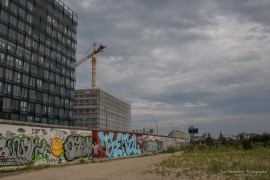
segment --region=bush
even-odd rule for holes
[[[248,150],[254,149],[253,148],[253,144],[251,140],[244,140],[243,139],[242,144],[243,149]]]
[[[163,152],[166,153],[172,153],[180,151],[182,149],[179,147],[169,146],[166,151],[165,149]]]

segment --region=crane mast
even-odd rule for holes
[[[76,67],[77,67],[87,60],[87,59],[92,58],[92,88],[95,88],[96,86],[96,60],[97,62],[96,58],[96,54],[103,51],[103,49],[107,46],[104,44],[100,45],[97,49],[96,47],[96,43],[94,42],[92,46],[93,48],[92,47],[92,52],[89,54],[85,56],[81,59],[78,62],[77,60]]]

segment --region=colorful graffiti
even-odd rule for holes
[[[137,143],[137,139],[135,134],[111,132],[93,132],[93,137],[95,140],[95,143],[93,140],[93,156],[96,157],[105,157],[105,155],[109,158],[121,157],[133,155],[141,155],[142,153],[140,148]],[[94,138],[94,134],[95,134],[95,138]]]
[[[160,136],[135,134],[136,133],[129,133],[105,131],[96,131],[73,129],[50,128],[27,126],[19,126],[8,124],[0,124],[0,168],[11,166],[17,166],[31,164],[37,165],[61,163],[83,158],[113,158],[144,154],[157,152],[165,150],[170,146],[182,146],[185,140]]]
[[[58,157],[62,154],[63,148],[63,146],[62,139],[58,137],[57,137],[53,139],[50,146],[50,150],[52,154],[56,157]]]
[[[71,136],[68,136],[66,141],[64,144],[64,153],[66,160],[70,161],[76,159],[76,158],[85,157],[90,158],[92,154],[92,137],[90,136],[86,137],[74,135],[69,135]]]
[[[14,136],[16,137],[2,138],[0,140],[0,166],[8,166],[21,165],[28,164],[36,160],[37,160],[39,155],[42,156],[42,155],[45,151],[46,143],[45,141],[38,138],[32,138],[26,137],[20,138],[22,137]]]
[[[30,164],[38,165],[45,164],[55,164],[55,163],[71,161],[80,158],[90,158],[92,154],[92,131],[80,130],[75,130],[73,131],[66,129],[42,128],[36,127],[0,124],[0,132],[5,132],[4,135],[0,136],[0,167],[13,166],[25,165]]]

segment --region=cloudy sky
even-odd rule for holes
[[[150,114],[155,117],[158,122],[160,134],[165,134],[172,130],[171,123],[174,128],[186,131],[191,124],[199,128],[199,134],[210,132],[216,137],[221,130],[226,135],[231,135],[243,132],[261,132],[270,131],[270,62],[269,58],[270,50],[270,0],[264,0],[257,1],[249,0],[164,0],[62,0],[79,15],[77,58],[81,58],[93,42],[105,43],[109,46],[97,56],[97,84],[103,89],[131,103],[132,107],[132,128],[155,127],[153,120],[144,114]],[[77,68],[77,88],[89,88],[91,79],[91,66],[89,61]]]

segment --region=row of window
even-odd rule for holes
[[[75,51],[71,51],[62,44],[67,44],[70,46],[72,45],[75,50],[76,46],[76,43],[71,42],[68,38],[67,42],[63,35],[63,40],[64,38],[66,42],[60,43],[53,39],[48,36],[47,36],[45,41],[45,35],[37,30],[34,30],[34,33],[32,27],[28,25],[24,24],[20,21],[18,25],[18,29],[22,31],[18,32],[17,31],[17,30],[12,28],[8,28],[6,25],[2,24],[0,26],[0,33],[1,33],[18,42],[22,45],[25,46],[30,49],[32,48],[42,54],[52,58],[52,59],[56,59],[59,60],[63,58],[68,60],[71,62],[73,62],[75,58]],[[34,39],[30,38],[28,35],[32,36],[33,34]],[[26,32],[27,36],[23,33],[21,32]],[[5,40],[2,39],[2,42],[5,43]],[[39,40],[43,38],[43,41]],[[61,34],[60,36],[57,37],[61,37]],[[46,44],[47,46],[44,45]]]
[[[22,101],[14,99],[13,100],[10,98],[3,98],[2,106],[4,110],[9,110],[25,112],[29,113],[46,115],[53,116],[59,116],[63,118],[73,118],[74,113],[73,112],[73,111],[68,110],[54,107],[40,104],[33,103],[25,101]]]
[[[65,99],[67,98],[62,98],[58,96],[52,95],[31,89],[26,88],[14,85],[12,85],[8,83],[4,83],[0,81],[0,94],[5,93],[3,94],[9,95],[13,95],[13,97],[28,99],[32,101],[37,101],[58,106],[62,106],[68,108],[73,108],[73,100]]]
[[[32,53],[32,58],[31,60],[30,60],[31,56],[27,56],[28,61],[22,60],[23,59],[16,58],[10,55],[6,55],[5,53],[1,52],[0,53],[0,63],[5,64],[11,67],[15,67],[17,69],[22,70],[28,73],[30,72],[30,66],[31,68],[31,73],[37,74],[37,72],[39,72],[38,76],[45,77],[42,75],[46,75],[45,79],[49,79],[53,81],[57,80],[57,83],[60,83],[64,85],[66,84],[67,86],[74,87],[74,82],[70,78],[74,79],[75,75],[74,71],[66,67],[52,61],[48,60],[44,60],[44,57],[37,55],[39,54]],[[38,66],[34,64],[27,62],[32,60],[33,60],[35,63],[38,58]],[[17,49],[17,54],[19,57],[22,51],[18,47]],[[62,75],[61,77],[58,73],[59,73],[63,74]],[[64,79],[67,78],[66,80]]]
[[[17,27],[20,31],[20,33],[11,28],[9,30],[6,25],[2,24],[1,25],[0,29],[2,34],[7,35],[14,40],[18,40],[19,42],[23,44],[28,45],[29,48],[33,44],[31,44],[30,40],[26,41],[28,39],[21,33],[26,33],[27,35],[32,36],[36,39],[39,40],[51,48],[55,50],[57,50],[66,55],[74,59],[75,57],[76,41],[74,41],[69,38],[65,35],[57,31],[49,26],[45,29],[50,36],[46,36],[46,41],[45,39],[45,35],[36,28],[34,30],[34,28],[23,21],[22,20],[18,20],[15,16],[10,15],[10,18],[8,17],[9,15],[6,11],[2,10],[1,9],[0,19],[10,23],[12,25],[17,29]],[[68,47],[73,48],[72,52],[73,53],[69,52]],[[33,46],[37,48],[38,50],[38,46]],[[33,18],[29,18],[30,21],[31,20]],[[50,52],[48,52],[48,55],[50,55]],[[52,38],[49,37],[52,36]]]
[[[75,83],[75,81],[64,77],[49,71],[41,69],[38,69],[32,65],[31,68],[31,73],[37,75],[38,72],[43,78],[44,76],[44,81],[42,77],[42,79],[37,78],[20,72],[11,70],[6,68],[0,67],[0,78],[5,78],[6,80],[13,81],[17,83],[22,83],[22,84],[30,86],[34,88],[41,88],[45,86],[43,85],[48,85],[49,83],[48,81],[54,82],[50,84],[59,84],[55,86],[62,88],[66,87],[72,89],[74,89]],[[22,66],[21,61],[16,61],[16,63],[15,67],[19,69],[23,69],[26,71],[24,72],[29,72],[29,63],[24,63],[24,66]],[[58,86],[61,85],[63,86]]]
[[[20,114],[4,112],[2,116],[0,112],[0,118],[6,119],[19,120],[29,122],[41,123],[48,124],[56,124],[69,126],[67,125],[73,125],[73,122],[66,118],[64,119],[56,119],[48,118],[43,116],[39,116],[27,115],[23,113]]]
[[[60,84],[58,83],[51,83],[49,82],[35,77],[20,73],[21,72],[13,72],[12,70],[8,69],[7,68],[5,72],[3,67],[0,67],[0,78],[5,78],[7,81],[12,82],[13,82],[24,85],[24,86],[28,86],[32,88],[36,88],[39,90],[47,91],[51,93],[51,94],[55,94],[61,96],[65,96],[73,98],[74,97],[73,88],[72,90],[58,85]]]

